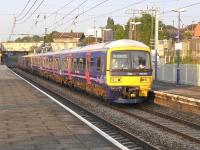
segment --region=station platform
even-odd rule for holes
[[[114,150],[118,149],[117,147],[108,141],[92,129],[48,98],[48,97],[44,95],[21,79],[5,66],[0,66],[0,150],[66,150],[83,150],[87,149],[100,150],[102,149],[107,150]]]
[[[183,96],[190,98],[191,98],[199,99],[200,101],[200,87],[196,86],[188,85],[184,85],[182,84],[178,85],[174,83],[170,83],[158,81],[154,81],[153,86],[153,90],[158,91],[159,91],[172,94]]]
[[[156,81],[158,82],[154,82],[152,90],[153,98],[154,103],[157,104],[175,109],[181,111],[192,113],[194,113],[200,115],[200,87],[189,85],[177,85],[172,83],[168,83],[162,82]]]

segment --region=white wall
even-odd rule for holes
[[[186,84],[200,86],[200,64],[181,64],[180,67],[180,83],[182,84]],[[158,65],[158,69],[157,74],[158,81],[170,82],[171,83],[176,83],[176,73],[177,65],[175,64],[160,64],[162,65]]]

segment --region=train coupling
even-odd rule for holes
[[[123,98],[132,99],[139,96],[139,87],[122,87],[122,96]]]

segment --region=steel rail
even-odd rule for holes
[[[135,114],[132,113],[127,111],[127,110],[114,106],[111,106],[111,108],[127,115],[131,117],[133,117],[138,119],[142,121],[150,124],[157,127],[172,133],[175,134],[179,135],[185,138],[186,139],[191,140],[189,141],[195,142],[199,144],[200,144],[200,139],[198,139],[182,132],[180,132],[176,130],[169,127],[166,126],[168,125],[162,125],[151,120],[152,119],[147,119],[139,115]]]
[[[138,107],[137,108],[137,109],[145,111],[149,113],[151,113],[160,117],[172,120],[173,121],[179,122],[184,124],[190,127],[192,127],[196,129],[200,130],[200,125],[196,124],[197,123],[190,122],[186,120],[173,116],[171,116],[167,114],[162,113],[158,111],[148,108],[144,106],[140,106]]]

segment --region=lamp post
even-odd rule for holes
[[[141,22],[130,22],[131,25],[134,25],[134,31],[135,29],[134,34],[134,40],[138,40],[136,38],[136,26],[141,24]],[[132,32],[132,31],[131,30],[131,32]]]
[[[180,41],[180,23],[181,19],[180,18],[180,14],[181,12],[185,12],[187,10],[185,9],[173,9],[172,11],[179,13],[178,14],[178,33],[177,37],[178,35],[177,39],[178,38],[177,42],[179,43]],[[176,84],[178,85],[180,81],[180,49],[181,48],[177,49],[177,54],[178,58],[177,63],[177,73]]]

